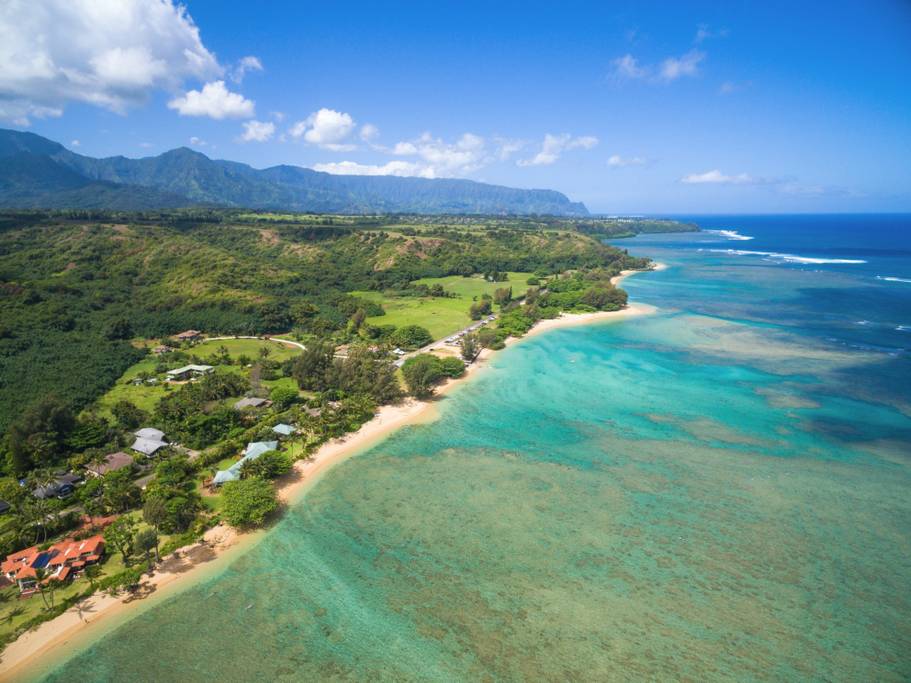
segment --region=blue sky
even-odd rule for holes
[[[123,0],[111,10],[91,0],[13,0],[0,14],[0,124],[44,134],[90,156],[146,156],[186,144],[212,157],[243,161],[259,168],[284,162],[328,171],[463,177],[513,186],[556,188],[595,211],[611,213],[866,211],[911,211],[911,2],[549,3],[337,3],[190,1],[183,11],[167,2]]]

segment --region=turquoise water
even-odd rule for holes
[[[439,421],[408,427],[366,453],[333,468],[263,541],[215,577],[128,621],[47,676],[47,681],[360,680],[907,680],[911,675],[911,402],[908,359],[894,316],[911,315],[885,288],[881,306],[864,305],[866,324],[856,325],[853,298],[896,283],[871,276],[872,256],[863,264],[809,264],[715,251],[704,235],[636,239],[623,246],[667,261],[672,268],[626,281],[632,297],[661,307],[651,318],[549,332],[500,353],[487,371],[440,403]]]

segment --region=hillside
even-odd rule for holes
[[[154,157],[131,159],[121,156],[98,159],[74,153],[58,143],[34,134],[0,129],[0,207],[29,208],[81,208],[139,210],[202,205],[305,212],[366,213],[491,214],[587,216],[587,208],[556,191],[517,189],[458,179],[431,179],[385,176],[338,176],[293,166],[277,166],[260,170],[241,163],[213,159],[187,148],[178,148]]]
[[[192,217],[94,216],[90,219],[28,214],[2,215],[0,234],[0,433],[36,398],[54,394],[80,409],[109,388],[125,369],[144,354],[131,341],[159,337],[190,328],[225,334],[279,333],[294,329],[312,335],[344,334],[351,316],[361,308],[368,317],[384,312],[371,300],[350,295],[353,291],[378,292],[407,289],[420,278],[512,271],[554,273],[569,269],[643,267],[646,262],[572,230],[540,230],[415,227],[418,217],[409,217],[407,227],[375,220],[367,228],[344,223],[358,218],[309,216],[332,225],[244,222],[216,212],[194,221]]]

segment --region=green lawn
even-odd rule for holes
[[[111,418],[111,409],[119,400],[128,400],[146,412],[153,413],[158,401],[171,389],[167,383],[134,385],[130,382],[142,372],[155,373],[158,357],[150,355],[129,368],[117,381],[97,402],[98,411],[102,416]],[[281,361],[297,355],[302,352],[299,348],[272,341],[253,339],[227,339],[227,340],[203,342],[187,349],[188,353],[197,355],[204,360],[216,354],[220,346],[224,346],[234,360],[245,354],[252,360],[258,359],[260,348],[268,348],[270,352],[268,359]],[[280,385],[296,388],[292,378],[282,378],[277,380],[263,381],[263,385],[270,389]],[[237,365],[215,366],[217,371],[241,371]]]
[[[485,293],[492,295],[497,288],[512,286],[515,295],[523,294],[528,286],[525,282],[533,273],[509,272],[509,282],[498,283],[488,282],[482,278],[454,276],[420,279],[417,283],[430,285],[441,284],[446,291],[456,294],[455,298],[441,298],[389,297],[380,292],[358,291],[352,294],[381,304],[386,312],[385,316],[373,316],[366,320],[373,325],[394,325],[398,327],[409,325],[419,325],[426,328],[436,341],[465,327],[471,323],[468,311],[475,298]]]
[[[299,354],[301,349],[273,341],[253,339],[227,339],[216,341],[208,341],[202,342],[190,348],[188,352],[204,358],[215,355],[221,346],[227,348],[230,356],[235,359],[245,354],[252,360],[258,359],[261,348],[268,348],[270,352],[268,358],[281,361]]]
[[[36,616],[44,610],[45,606],[41,596],[37,593],[20,600],[18,587],[14,585],[0,591],[0,635],[4,635],[13,631],[23,623]],[[57,604],[89,587],[89,580],[83,576],[65,584],[54,592],[54,603]],[[102,578],[122,571],[124,567],[121,555],[110,549],[102,565]]]
[[[144,411],[152,413],[159,400],[168,392],[163,383],[155,385],[133,385],[130,381],[143,372],[154,374],[155,368],[158,363],[157,357],[149,356],[127,369],[111,388],[98,400],[97,405],[102,416],[111,417],[110,409],[120,400],[128,400]]]

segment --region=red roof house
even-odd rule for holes
[[[88,564],[98,562],[104,554],[104,540],[102,536],[97,535],[83,540],[66,539],[42,551],[36,546],[19,551],[8,556],[0,566],[0,570],[7,579],[17,582],[22,593],[30,593],[34,591],[38,578],[38,570],[45,570],[46,575],[43,584],[53,580],[65,581]]]

